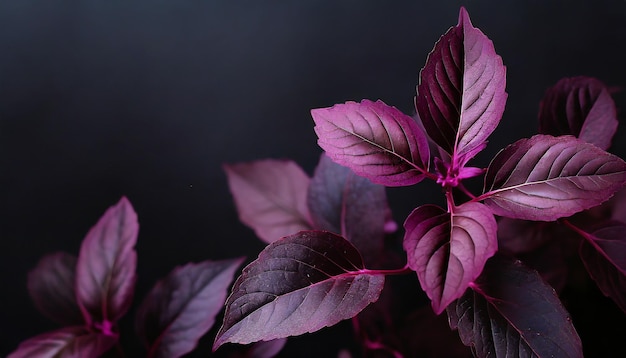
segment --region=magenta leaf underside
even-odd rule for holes
[[[311,114],[315,123],[315,131],[318,137],[318,144],[332,160],[353,170],[356,174],[367,178],[375,183],[387,186],[405,186],[417,183],[423,179],[428,171],[429,159],[429,148],[426,136],[414,120],[394,107],[389,106],[379,100],[375,102],[364,100],[359,103],[351,101],[328,108],[312,109]]]
[[[539,133],[557,136],[570,134],[595,145],[605,150],[610,146],[612,138],[616,131],[618,124],[616,107],[607,87],[600,81],[594,78],[579,76],[581,77],[563,78],[552,87],[547,90],[540,104],[539,117]]]
[[[470,159],[483,149],[488,137],[498,125],[503,113],[507,96],[505,91],[506,79],[506,69],[500,56],[496,54],[492,41],[479,30],[473,27],[466,9],[461,8],[458,24],[441,37],[428,57],[426,64],[421,71],[415,104],[426,131],[432,140],[451,156],[455,167],[460,168]]]
[[[99,357],[111,348],[117,342],[117,337],[104,335],[96,332],[90,332],[81,326],[74,326],[64,328],[39,335],[22,342],[15,351],[9,354],[7,358],[72,358]]]
[[[523,266],[521,262],[499,256],[495,256],[487,262],[481,276],[476,282],[477,288],[466,293],[447,309],[450,325],[453,329],[457,329],[464,344],[471,347],[475,355],[481,357],[493,356],[500,357],[583,357],[581,341],[571,321],[570,317],[552,288],[544,282],[536,272]]]
[[[247,163],[224,165],[224,169],[227,175],[229,187],[234,198],[240,220],[255,231],[256,235],[266,243],[270,243],[290,234],[303,230],[311,230],[312,226],[306,200],[310,179],[302,169],[294,161],[266,159]]]
[[[354,316],[370,303],[376,301],[383,287],[385,276],[378,274],[371,274],[364,268],[362,259],[355,247],[345,239],[329,232],[317,231],[305,231],[283,238],[269,245],[260,253],[258,258],[246,267],[235,283],[226,304],[226,310],[223,324],[218,333],[214,345],[214,349],[228,342],[244,344],[287,337],[316,331]]]
[[[87,323],[113,323],[126,313],[131,303],[136,279],[136,265],[137,257],[134,248],[137,238],[139,226],[137,220],[137,216],[129,201],[124,197],[114,206],[109,208],[87,235],[82,243],[76,267],[76,297]]]
[[[406,231],[404,239],[404,248],[407,253],[409,267],[416,272],[422,288],[431,300],[432,308],[438,315],[452,302],[463,294],[470,283],[479,276],[487,259],[497,251],[497,225],[494,217],[489,209],[480,203],[466,203],[457,207],[450,213],[434,205],[426,205],[418,207],[407,218],[404,225]]]
[[[328,156],[322,155],[310,184],[307,200],[312,219],[316,229],[330,231],[342,235],[354,245],[359,250],[368,266],[379,260],[383,250],[386,223],[389,219],[390,212],[384,187],[373,183],[367,179],[356,175],[349,169],[333,162]]]
[[[196,346],[198,341],[214,324],[216,315],[221,311],[236,270],[242,263],[244,259],[234,259],[218,261],[206,261],[199,263],[191,263],[175,269],[165,278],[157,283],[148,294],[138,309],[136,320],[137,332],[148,351],[148,357],[170,358],[179,357],[193,350]]]
[[[38,310],[43,314],[58,323],[69,326],[83,324],[84,320],[78,305],[74,291],[76,271],[76,266],[77,258],[70,254],[63,252],[57,252],[46,255],[42,258],[37,265],[28,275],[27,285],[30,296]]]
[[[536,135],[528,139],[519,140],[499,152],[490,164],[485,177],[484,202],[496,215],[529,220],[552,221],[595,206],[609,199],[626,181],[626,163],[618,157],[572,136],[555,137],[547,135]]]
[[[626,231],[626,225],[619,223],[614,223],[605,227],[595,230],[593,233],[585,235],[585,240],[581,243],[580,250],[580,256],[587,270],[605,296],[610,297],[626,314],[626,236],[623,235]]]

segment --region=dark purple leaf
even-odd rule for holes
[[[384,276],[364,269],[363,262],[356,248],[345,239],[332,233],[319,231],[305,231],[286,237],[269,245],[260,253],[259,257],[245,268],[235,283],[231,294],[226,303],[226,311],[223,324],[218,333],[214,345],[214,349],[228,342],[245,344],[263,340],[269,340],[313,332],[354,316],[370,303],[376,301],[384,285]]]
[[[488,137],[498,125],[503,113],[507,96],[505,91],[506,79],[506,69],[500,56],[496,54],[492,41],[479,30],[473,26],[466,10],[461,7],[458,24],[441,37],[428,57],[426,64],[420,74],[420,81],[417,88],[416,107],[423,124],[430,138],[450,155],[457,168],[461,168],[466,162],[483,148]]]
[[[581,341],[573,326],[569,315],[562,305],[554,290],[543,281],[536,271],[524,267],[521,262],[496,256],[487,262],[481,276],[476,282],[475,290],[469,290],[451,306],[447,310],[451,327],[457,329],[464,344],[471,347],[477,357],[583,357]]]
[[[28,291],[34,303],[38,310],[51,319],[63,325],[71,326],[83,324],[84,320],[76,300],[74,288],[75,282],[75,274],[77,258],[75,256],[62,252],[56,252],[45,256],[40,260],[37,266],[28,275]]]
[[[264,341],[256,342],[242,349],[240,349],[233,354],[228,357],[232,358],[271,358],[277,355],[283,348],[287,341],[287,338],[274,339],[276,340]]]
[[[570,134],[606,150],[610,146],[612,138],[616,131],[618,123],[616,107],[607,87],[598,79],[580,76],[562,79],[555,85],[547,90],[540,104],[539,117],[539,133],[557,136]]]
[[[76,268],[76,297],[87,322],[101,324],[106,327],[113,323],[123,316],[131,304],[136,278],[136,268],[137,256],[134,248],[137,238],[139,226],[137,220],[137,216],[129,201],[124,197],[114,206],[109,208],[83,240]]]
[[[310,179],[298,165],[292,161],[267,159],[246,163],[224,165],[224,169],[227,175],[228,183],[236,204],[240,220],[255,231],[256,235],[265,242],[269,243],[302,230],[308,230],[312,228],[306,200]]]
[[[609,297],[626,313],[626,224],[617,223],[612,225],[599,229],[590,234],[584,233],[585,240],[581,243],[580,251],[580,255],[590,275],[604,294]]]
[[[514,219],[503,217],[498,220],[498,247],[500,252],[516,255],[531,252],[557,238],[562,232],[562,226],[554,222],[533,221]]]
[[[373,183],[367,179],[356,175],[349,169],[333,162],[326,155],[322,155],[310,185],[307,200],[310,212],[316,229],[330,231],[342,235],[356,246],[368,266],[379,260],[384,247],[385,224],[390,212],[384,187]]]
[[[99,357],[107,351],[117,342],[117,336],[109,336],[94,332],[89,332],[83,326],[67,327],[54,331],[42,334],[22,342],[16,350],[10,354],[7,358],[74,358]]]
[[[499,152],[490,164],[485,177],[485,193],[481,196],[485,198],[485,203],[497,215],[520,219],[533,220],[552,221],[595,206],[609,199],[626,181],[626,163],[621,159],[593,145],[571,136],[554,137],[547,135],[536,135],[528,139],[519,140]]]
[[[205,261],[197,264],[191,263],[175,269],[165,278],[157,283],[148,294],[137,311],[136,324],[138,335],[148,350],[148,357],[179,357],[193,350],[196,346],[198,341],[214,324],[216,315],[221,311],[236,269],[240,266],[244,259],[233,259],[235,260]]]
[[[461,296],[465,291],[470,283],[480,275],[486,260],[497,251],[497,225],[495,219],[489,209],[480,203],[466,203],[457,207],[450,213],[434,205],[425,205],[417,208],[407,218],[404,225],[406,231],[403,244],[408,256],[408,266],[416,272],[422,288],[431,300],[432,308],[438,315],[453,301]]]
[[[405,186],[417,183],[423,179],[428,170],[429,158],[429,151],[427,138],[414,120],[394,107],[389,106],[381,101],[373,102],[366,99],[359,103],[351,101],[328,108],[313,109],[311,113],[316,125],[315,131],[319,139],[318,143],[332,160],[353,170],[356,174],[367,178],[375,183],[387,186]]]

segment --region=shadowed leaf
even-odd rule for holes
[[[563,78],[552,87],[547,90],[540,104],[539,117],[539,133],[557,136],[570,134],[606,150],[610,146],[612,138],[616,131],[618,124],[616,107],[607,87],[600,81],[594,78],[579,76],[581,77]]]
[[[137,333],[148,350],[148,357],[172,358],[179,357],[193,350],[196,346],[198,341],[214,324],[216,315],[221,311],[236,269],[242,264],[242,259],[235,260],[207,261],[195,264],[191,263],[175,269],[165,278],[157,283],[145,298],[138,310],[136,318]]]
[[[129,201],[124,197],[114,206],[109,208],[94,227],[89,232],[82,243],[76,267],[76,296],[79,304],[88,323],[113,323],[126,313],[131,303],[136,279],[136,265],[137,257],[134,248],[137,238],[139,226],[137,220],[137,216]]]
[[[54,331],[42,334],[22,342],[17,349],[6,358],[73,358],[98,357],[110,349],[117,342],[117,337],[113,336],[108,336],[98,333],[87,331],[84,327],[67,327]]]
[[[536,135],[528,139],[519,140],[499,152],[490,164],[485,177],[484,203],[497,215],[520,219],[533,220],[552,221],[595,206],[609,199],[626,181],[626,163],[621,159],[593,145],[571,136],[554,137],[547,135]]]
[[[255,231],[256,235],[265,242],[269,243],[302,230],[308,230],[312,228],[306,201],[306,197],[310,179],[296,163],[286,160],[273,160],[269,159],[223,166],[227,175],[228,183],[236,204],[240,220]]]
[[[63,325],[69,326],[83,324],[84,320],[77,302],[74,289],[75,283],[75,274],[77,258],[75,256],[62,252],[58,252],[44,256],[33,270],[28,273],[28,291],[34,303],[38,310],[51,319]]]
[[[414,120],[394,107],[389,106],[381,101],[373,102],[366,99],[359,103],[351,101],[328,108],[312,109],[311,114],[315,122],[315,131],[318,137],[318,143],[332,160],[353,170],[356,174],[367,178],[375,183],[387,186],[405,186],[415,184],[422,180],[428,170],[429,158],[429,151],[427,138]]]
[[[476,357],[583,357],[581,341],[572,324],[570,317],[552,288],[542,281],[538,273],[523,266],[521,262],[496,256],[487,262],[482,274],[476,282],[476,290],[469,290],[451,306],[447,310],[451,327],[458,330],[464,344],[471,347]]]
[[[259,257],[245,268],[235,283],[231,294],[226,303],[226,311],[223,324],[218,333],[214,345],[214,349],[228,342],[245,344],[265,340],[269,340],[313,332],[354,316],[370,303],[377,300],[384,283],[384,275],[372,274],[364,268],[362,260],[356,248],[345,239],[332,233],[319,231],[304,231],[294,235],[286,237],[269,245],[260,253]]]
[[[404,248],[408,256],[408,266],[416,272],[422,288],[431,300],[432,308],[438,315],[452,302],[463,294],[470,283],[480,275],[486,260],[496,252],[497,246],[497,225],[495,219],[488,208],[479,203],[466,203],[457,207],[450,213],[434,205],[426,205],[419,207],[412,212],[406,220],[404,225],[406,232],[404,239]]]

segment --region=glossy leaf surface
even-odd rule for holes
[[[417,208],[409,216],[404,225],[406,231],[403,244],[408,257],[408,266],[416,272],[422,288],[431,300],[432,308],[438,315],[452,302],[463,294],[470,283],[479,276],[487,259],[497,251],[497,225],[495,219],[488,208],[479,203],[465,203],[450,213],[434,205],[425,205]]]
[[[242,264],[242,259],[235,260],[205,261],[197,264],[191,263],[175,269],[165,278],[157,283],[148,294],[139,308],[136,319],[137,333],[148,350],[148,357],[179,357],[193,350],[196,346],[198,341],[214,324],[216,315],[221,311],[236,269]]]
[[[302,230],[308,230],[312,228],[306,201],[307,192],[310,179],[298,165],[292,161],[267,159],[246,163],[224,165],[224,169],[227,175],[228,183],[236,204],[240,220],[255,231],[256,235],[266,243],[270,243],[279,239],[284,236],[290,235]]]
[[[310,184],[307,202],[316,229],[329,231],[340,234],[354,244],[362,255],[367,265],[377,261],[383,250],[385,231],[385,223],[390,212],[384,187],[373,183],[367,179],[356,175],[349,169],[333,162],[328,156],[322,155]]]
[[[76,269],[76,297],[87,322],[103,323],[105,321],[112,323],[118,320],[128,309],[131,303],[136,279],[136,268],[137,256],[134,248],[137,238],[139,226],[137,220],[137,216],[130,203],[126,198],[122,198],[115,206],[109,208],[94,227],[89,232],[82,243]]]
[[[480,278],[476,281],[477,289],[468,291],[452,305],[447,310],[451,327],[458,330],[463,343],[471,347],[477,357],[583,357],[581,341],[573,326],[570,318],[553,289],[542,281],[538,273],[523,266],[521,262],[496,256],[487,262]]]
[[[260,253],[259,257],[245,268],[235,283],[232,292],[227,301],[224,322],[217,335],[214,345],[214,349],[228,342],[245,344],[265,340],[269,340],[313,332],[354,316],[369,304],[377,299],[383,287],[384,276],[370,273],[364,269],[363,262],[356,248],[345,239],[332,233],[319,231],[305,231],[284,238],[269,245]]]
[[[405,186],[415,184],[423,179],[429,163],[429,150],[427,138],[414,120],[394,107],[389,106],[381,101],[373,102],[366,99],[359,103],[351,101],[328,108],[312,109],[311,114],[315,122],[315,131],[318,137],[318,143],[334,161],[353,170],[357,174],[367,178],[375,183],[387,186]]]
[[[609,199],[626,181],[626,163],[621,159],[593,145],[571,136],[554,137],[547,135],[537,135],[527,139],[519,140],[498,153],[490,164],[485,177],[485,203],[496,215],[529,220],[552,221],[595,206]]]
[[[77,258],[70,254],[63,252],[56,252],[45,256],[40,260],[38,264],[28,275],[28,291],[36,307],[46,316],[60,324],[69,326],[83,324],[84,320],[76,300],[74,288],[75,282],[75,275]]]
[[[454,166],[460,167],[485,146],[486,140],[499,123],[503,113],[507,96],[505,91],[506,79],[506,69],[500,56],[496,54],[492,41],[479,30],[473,26],[466,10],[461,8],[458,24],[441,37],[428,57],[426,64],[420,74],[420,81],[417,88],[416,107],[429,137],[451,156],[453,162],[461,162]]]
[[[117,340],[115,336],[107,336],[99,333],[89,332],[83,327],[67,327],[54,331],[42,334],[22,342],[16,350],[6,358],[72,358],[99,357],[113,346]]]
[[[559,81],[552,87],[547,90],[540,104],[539,117],[539,133],[557,136],[570,134],[606,150],[610,146],[612,138],[616,131],[618,124],[616,107],[607,87],[598,79],[580,76],[580,77],[565,78]]]
[[[622,224],[614,224],[599,229],[590,234],[585,235],[586,240],[581,243],[580,251],[580,255],[590,275],[604,294],[609,297],[626,313],[626,225]]]

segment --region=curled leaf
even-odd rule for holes
[[[490,164],[485,177],[484,202],[496,215],[529,220],[552,221],[595,206],[609,199],[626,181],[626,163],[621,159],[593,145],[571,136],[554,137],[547,135],[536,135],[528,139],[519,140],[499,152]]]
[[[83,317],[76,300],[74,289],[75,281],[75,275],[77,258],[70,254],[63,252],[57,252],[44,256],[37,265],[28,275],[28,291],[36,307],[46,316],[58,323],[69,326],[74,325],[79,325],[84,323]]]
[[[193,350],[196,346],[198,341],[214,324],[216,315],[221,311],[236,269],[242,263],[242,259],[235,260],[207,261],[195,264],[191,263],[175,269],[165,278],[157,283],[145,298],[138,310],[136,318],[136,325],[139,336],[143,341],[148,351],[148,357],[179,357]]]
[[[540,104],[539,117],[539,133],[557,136],[570,134],[606,150],[610,146],[612,138],[616,131],[618,124],[616,107],[607,87],[602,82],[595,78],[580,76],[579,77],[565,78],[559,81],[552,87],[547,90]]]
[[[469,202],[457,207],[450,213],[434,205],[426,205],[418,207],[407,218],[404,225],[406,231],[403,244],[408,257],[408,266],[416,272],[422,288],[431,300],[432,308],[438,315],[452,302],[463,294],[471,282],[479,276],[487,259],[495,253],[497,248],[497,224],[489,209],[482,204]]]
[[[136,278],[136,268],[137,256],[134,248],[137,238],[139,226],[137,220],[137,216],[129,201],[124,196],[116,205],[109,208],[94,227],[89,232],[82,243],[76,267],[76,297],[87,322],[108,325],[116,321],[125,314],[131,304]]]
[[[231,294],[227,300],[224,321],[217,335],[214,345],[214,349],[228,342],[245,344],[265,340],[269,340],[302,334],[315,331],[356,315],[371,302],[376,301],[384,285],[384,276],[370,273],[364,269],[363,262],[356,248],[345,239],[332,233],[319,231],[304,231],[297,234],[283,238],[269,245],[260,253],[258,258],[246,267],[235,283]]]
[[[296,163],[286,160],[273,160],[269,159],[223,166],[227,175],[228,183],[236,204],[240,220],[255,231],[256,235],[265,242],[269,243],[302,230],[308,230],[312,228],[307,207],[306,197],[310,179]]]
[[[78,326],[73,326],[42,334],[22,342],[15,351],[9,354],[7,358],[70,358],[99,357],[111,348],[117,341],[117,336],[109,336],[94,332],[87,331],[84,327]]]
[[[364,100],[359,103],[351,101],[328,108],[312,109],[311,114],[315,122],[315,131],[318,137],[318,143],[334,161],[351,169],[358,175],[368,178],[375,183],[387,186],[405,186],[417,183],[423,179],[428,170],[429,158],[429,151],[427,138],[414,120],[394,107],[389,106],[379,100],[375,102]]]
[[[452,161],[456,163],[455,167],[462,167],[472,157],[484,148],[488,137],[498,125],[503,113],[507,96],[505,91],[506,79],[506,69],[500,56],[496,54],[492,41],[479,30],[473,26],[466,10],[461,7],[458,24],[441,37],[428,57],[425,67],[421,71],[415,102],[417,111],[430,138],[452,157]]]
[[[497,256],[488,261],[473,290],[469,290],[447,309],[451,328],[458,329],[462,341],[465,345],[470,346],[476,357],[583,357],[581,341],[571,321],[570,317],[552,288],[542,281],[538,273],[525,267],[518,261]]]

